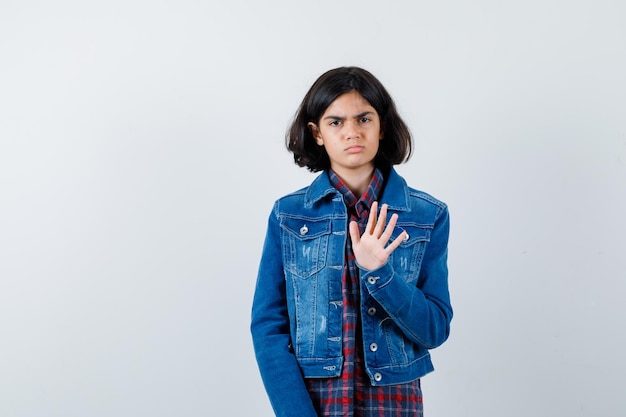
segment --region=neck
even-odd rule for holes
[[[374,171],[374,167],[355,171],[346,170],[348,171],[340,171],[334,170],[336,175],[342,180],[354,195],[358,198],[364,193],[369,185]]]

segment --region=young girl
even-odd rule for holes
[[[392,166],[407,161],[411,154],[411,136],[386,89],[370,72],[356,67],[342,67],[328,71],[319,77],[303,99],[287,136],[287,147],[293,153],[295,162],[313,172],[322,171],[309,186],[279,199],[270,214],[253,303],[251,328],[257,361],[266,390],[276,415],[297,417],[332,416],[423,416],[422,397],[419,378],[434,370],[428,351],[440,345],[448,338],[452,314],[447,279],[447,250],[449,223],[447,206],[428,194],[409,187]]]

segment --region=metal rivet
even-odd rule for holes
[[[378,382],[380,382],[382,379],[382,374],[378,373],[375,373],[374,376],[374,380]]]
[[[375,307],[370,307],[367,311],[368,315],[372,316],[376,314],[377,311]]]
[[[378,348],[377,344],[375,343],[371,343],[369,347],[372,352],[376,352]]]
[[[300,229],[300,234],[303,235],[307,234],[309,229],[308,228],[306,225],[303,225]]]

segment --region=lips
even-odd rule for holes
[[[363,150],[364,148],[363,146],[355,145],[354,145],[347,148],[346,147],[346,152],[351,153],[357,153]]]

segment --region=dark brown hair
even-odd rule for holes
[[[302,167],[306,167],[313,172],[324,170],[330,168],[330,160],[323,146],[317,145],[308,125],[311,122],[319,124],[320,119],[326,110],[335,99],[341,95],[353,91],[358,92],[377,111],[381,124],[381,129],[384,134],[384,140],[381,140],[375,162],[376,167],[386,170],[393,165],[405,162],[410,158],[412,151],[412,142],[409,129],[399,115],[393,100],[380,81],[369,72],[359,67],[340,67],[328,71],[320,76],[314,83],[305,96],[296,113],[293,121],[286,134],[286,145],[289,151],[293,153],[295,163]]]

